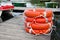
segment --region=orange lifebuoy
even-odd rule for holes
[[[46,15],[45,13],[46,17],[54,16],[53,15],[53,14],[52,10],[46,10],[41,8],[37,8],[36,11],[39,12],[40,12],[40,14],[44,15],[44,12],[46,12]]]
[[[42,23],[51,22],[52,21],[52,17],[45,18],[41,17],[37,18],[34,20],[38,23]]]
[[[25,22],[25,27],[34,29],[35,30],[40,30],[45,29],[45,30],[50,28],[51,26],[52,28],[53,22],[45,23],[35,23],[29,22]]]
[[[24,25],[26,28],[27,26],[27,22],[25,20]]]
[[[30,17],[35,17],[40,15],[40,13],[38,12],[31,11],[27,10],[25,13],[25,16]]]
[[[30,22],[34,21],[34,18],[30,18],[28,16],[25,20],[25,21]]]
[[[48,17],[52,17],[53,15],[53,14],[52,10],[46,10],[46,14],[47,12],[46,16]]]
[[[37,18],[31,18],[27,17],[25,20],[25,21],[30,22],[36,21],[38,23],[44,23],[48,21],[49,22],[53,21],[52,20],[52,17],[45,18],[41,17]]]
[[[50,32],[50,30],[46,29],[48,30],[35,30],[27,28],[25,28],[26,32],[33,34],[46,34]]]
[[[35,10],[27,10],[24,12],[25,16],[29,17],[33,17],[42,16],[50,17],[53,16],[53,12],[50,10],[43,11],[41,10],[36,11],[38,10],[33,11]],[[43,12],[40,12],[41,11]]]
[[[46,10],[41,8],[36,8],[36,10],[35,8],[36,12],[44,12]]]
[[[52,23],[31,23],[30,26],[31,28],[36,30],[45,29],[50,29],[48,28],[52,27]]]
[[[40,34],[40,31],[38,30],[30,30],[29,28],[25,28],[26,32],[33,34]],[[33,33],[33,31],[34,31],[34,32]]]
[[[25,18],[25,22],[24,25],[25,23],[25,28],[26,32],[33,34],[45,34],[49,33],[52,27],[53,23],[52,19],[53,21],[52,16],[53,18],[53,12],[51,10],[39,9],[28,9],[30,10],[25,10],[24,13]]]

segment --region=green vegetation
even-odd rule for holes
[[[0,1],[1,3],[1,0]]]
[[[39,4],[40,2],[40,0],[31,0],[30,2],[33,4]]]
[[[57,5],[58,7],[58,3],[55,3],[51,2],[53,3],[48,3],[47,6],[49,8],[56,8]]]
[[[30,2],[34,5],[42,7],[45,7],[45,2],[44,2],[40,0],[31,0]]]

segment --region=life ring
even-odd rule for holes
[[[52,10],[46,10],[41,8],[37,8],[36,11],[39,12],[40,12],[40,14],[44,16],[49,17],[53,16],[53,14]]]
[[[25,27],[31,28],[35,30],[40,30],[45,29],[45,30],[50,28],[51,26],[52,28],[53,22],[45,23],[38,23],[26,22],[25,20]]]
[[[33,34],[40,34],[40,31],[38,30],[34,30],[27,28],[25,28],[26,32]]]
[[[39,17],[34,20],[38,23],[42,23],[51,22],[52,21],[52,17],[45,18],[43,17]]]
[[[52,17],[53,15],[53,14],[52,10],[46,10],[46,14],[47,12],[46,16],[48,17]]]
[[[25,30],[25,31],[29,33],[38,35],[43,34],[47,34],[51,31],[47,29],[48,30],[36,30],[30,29],[26,27]]]
[[[45,29],[45,30],[50,28],[50,26],[51,28],[53,23],[51,22],[49,23],[30,23],[30,27],[35,30],[40,30]]]
[[[31,18],[27,17],[25,20],[25,21],[30,22],[36,21],[38,23],[42,23],[51,22],[52,21],[52,17],[45,18],[41,17],[35,18]]]
[[[36,11],[32,10],[27,10],[24,12],[25,16],[30,17],[36,17],[40,16],[49,17],[53,16],[53,12],[51,10],[47,10],[42,12],[39,12],[35,10]]]
[[[33,22],[34,20],[34,18],[26,17],[25,21],[29,22]]]
[[[28,10],[24,12],[25,16],[30,17],[35,17],[41,15],[39,14],[41,13],[30,10]]]
[[[35,8],[36,12],[44,12],[46,10],[42,8],[36,8],[36,10]]]

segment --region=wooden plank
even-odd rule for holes
[[[32,35],[26,32],[25,33],[24,27],[25,29],[24,24],[24,19],[22,15],[21,15],[17,17],[15,17],[2,23],[0,23],[0,40],[50,40],[50,34],[49,36],[39,35],[41,36]]]

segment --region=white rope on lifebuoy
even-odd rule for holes
[[[44,17],[46,17],[46,10],[44,13]]]
[[[48,18],[45,17],[46,22],[48,22]]]
[[[46,20],[46,22],[48,22],[48,18],[46,18],[46,10],[44,13],[44,17]]]
[[[35,33],[36,36],[36,34],[32,28],[30,28],[29,31],[29,33],[33,33],[31,32]]]
[[[29,26],[30,24],[30,22],[27,22],[27,27],[31,27]]]
[[[29,33],[32,33],[32,29],[29,29]]]
[[[35,12],[35,9],[32,10]]]

